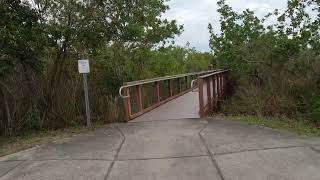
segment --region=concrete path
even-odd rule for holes
[[[96,180],[229,180],[320,180],[320,138],[307,138],[288,133],[248,125],[238,122],[216,119],[182,119],[177,120],[149,121],[112,125],[90,133],[54,142],[48,145],[38,147],[0,158],[0,180],[56,180],[64,179],[85,180],[89,179]]]

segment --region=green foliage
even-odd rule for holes
[[[224,108],[225,112],[235,114],[254,114],[271,116],[282,115],[297,117],[300,114],[312,118],[314,122],[318,121],[318,106],[312,101],[320,95],[319,86],[319,78],[320,70],[319,65],[320,25],[319,27],[320,7],[319,1],[307,0],[303,1],[291,0],[288,1],[288,9],[281,15],[277,9],[273,14],[269,14],[265,19],[261,20],[256,17],[253,12],[246,10],[240,14],[236,12],[222,0],[218,2],[220,16],[221,30],[221,34],[215,34],[210,23],[209,30],[211,34],[211,38],[210,42],[211,48],[218,65],[223,68],[230,68],[234,74],[232,78],[235,91],[234,97],[228,100]],[[264,23],[266,19],[273,16],[278,17],[278,23],[265,27]]]
[[[39,56],[43,47],[45,38],[42,25],[39,22],[39,15],[31,8],[29,4],[23,3],[19,0],[4,0],[0,2],[0,38],[1,36],[0,45],[0,79],[2,79],[6,76],[13,72],[17,65],[21,65],[32,69],[38,71],[42,71],[42,63]]]
[[[150,71],[152,77],[170,75],[180,74],[190,72],[196,72],[206,70],[208,69],[210,65],[212,60],[212,56],[208,53],[203,53],[199,52],[194,49],[187,47],[189,46],[183,48],[174,46],[165,47],[161,48],[156,51],[152,51],[152,56],[151,54],[150,60],[147,65],[149,66]]]
[[[16,0],[2,0],[0,6],[0,135],[13,135],[32,130],[58,129],[73,126],[79,127],[85,123],[83,100],[82,80],[77,71],[77,59],[90,58],[91,72],[89,76],[90,96],[92,111],[92,118],[95,123],[121,121],[122,116],[121,101],[117,97],[118,89],[123,82],[166,75],[207,69],[212,59],[210,54],[199,53],[193,49],[168,46],[168,41],[183,31],[183,26],[177,24],[176,20],[167,20],[161,16],[169,9],[164,0],[110,0],[88,1],[66,0],[32,0],[28,1]]]
[[[312,101],[310,108],[310,117],[316,124],[320,126],[320,98],[319,96],[314,99]]]
[[[313,123],[312,125],[309,121],[301,119],[297,120],[295,119],[291,119],[284,117],[269,117],[249,116],[231,116],[230,119],[233,120],[244,122],[248,124],[253,125],[275,129],[285,130],[291,132],[296,133],[300,135],[313,136],[320,136],[320,129],[315,127]]]
[[[161,20],[159,15],[168,9],[164,2],[156,0],[150,1],[95,1],[89,2],[62,0],[55,0],[51,1],[43,0],[32,1],[32,6],[19,0],[3,0],[0,7],[0,34],[1,38],[0,45],[0,78],[4,81],[0,81],[0,130],[7,135],[29,129],[55,128],[78,125],[83,116],[81,82],[76,69],[76,60],[82,58],[90,58],[94,68],[91,79],[92,94],[102,96],[112,95],[124,80],[137,77],[137,72],[131,74],[131,72],[126,73],[126,69],[137,62],[143,65],[142,58],[145,53],[142,49],[149,51],[156,44],[181,32],[182,28],[176,25],[176,21]],[[35,74],[30,71],[41,70],[44,64],[43,74]],[[98,102],[99,97],[93,97],[94,106],[99,106]],[[139,52],[133,53],[138,48]],[[123,69],[122,73],[119,69]]]

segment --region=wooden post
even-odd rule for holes
[[[137,100],[138,110],[139,112],[143,111],[144,101],[143,102],[142,91],[142,85],[138,85],[137,87],[136,85],[137,95]]]
[[[216,101],[219,101],[219,80],[218,75],[219,74],[215,75],[216,87]]]
[[[160,103],[161,99],[160,98],[160,82],[159,81],[155,83],[155,91],[156,103]]]
[[[214,107],[212,108],[216,108],[217,104],[217,95],[216,91],[217,93],[216,87],[217,89],[216,80],[216,75],[215,75],[211,77],[213,86],[212,85],[213,91],[213,96],[212,94],[213,100],[214,105],[213,103],[213,105]]]
[[[125,88],[123,89],[124,93],[124,97],[125,95],[126,97],[124,100],[125,115],[125,119],[127,122],[131,120],[131,111],[130,92],[129,88]]]
[[[222,96],[224,99],[225,93],[225,73],[223,73],[222,76]]]
[[[172,85],[172,81],[170,78],[168,81],[168,87],[169,97],[172,97],[173,96]]]
[[[199,113],[200,117],[204,117],[205,116],[204,107],[204,102],[203,97],[204,99],[203,94],[203,83],[204,83],[202,78],[198,78],[199,88],[199,109],[200,109]]]
[[[189,89],[188,86],[189,85],[188,80],[188,76],[185,76],[185,87],[187,91]]]
[[[212,103],[211,88],[211,80],[210,79],[212,78],[208,77],[206,80],[207,88],[207,101],[210,111],[212,108]]]
[[[217,77],[217,81],[218,87],[217,85],[218,89],[218,94],[217,92],[218,96],[218,102],[220,100],[221,94],[221,87],[220,78],[220,74],[218,74]]]
[[[223,76],[220,72],[220,96],[222,100],[223,97]]]

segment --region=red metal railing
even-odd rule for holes
[[[209,113],[212,111],[217,110],[219,101],[223,100],[225,98],[225,94],[227,86],[227,78],[229,70],[225,70],[223,71],[219,71],[208,74],[201,76],[199,76],[197,80],[198,84],[199,92],[199,113],[200,117],[205,117]]]
[[[124,100],[125,113],[127,122],[138,117],[158,107],[163,104],[183,95],[192,90],[194,88],[190,84],[191,81],[201,76],[214,73],[221,70],[212,70],[208,71],[201,72],[184,74],[173,76],[169,76],[157,78],[138,81],[128,82],[123,85],[119,90],[119,94]]]

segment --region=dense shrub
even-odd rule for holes
[[[320,61],[319,50],[320,40],[320,23],[319,19],[320,11],[320,2],[311,0],[303,1],[288,0],[288,9],[282,14],[277,11],[266,16],[266,19],[274,17],[278,19],[277,23],[267,26],[265,24],[265,19],[258,19],[251,10],[246,10],[242,13],[237,13],[223,0],[218,2],[221,18],[221,34],[215,34],[212,29],[212,25],[208,25],[211,35],[210,45],[218,65],[224,68],[231,68],[233,75],[231,78],[235,95],[228,99],[224,105],[223,111],[230,114],[244,114],[270,116],[287,116],[292,118],[303,117],[308,119],[317,124],[320,120],[319,116],[320,76],[320,69],[319,65]]]
[[[166,12],[169,7],[162,1],[155,0],[143,1],[120,0],[82,1],[56,0],[31,0],[27,1],[19,0],[0,0],[0,135],[15,135],[25,131],[65,128],[72,126],[81,126],[85,124],[85,115],[82,78],[77,71],[77,59],[90,59],[91,72],[89,75],[90,101],[92,112],[92,121],[100,123],[108,123],[123,120],[122,100],[117,97],[118,89],[124,81],[128,81],[176,73],[184,73],[191,70],[201,70],[208,67],[211,55],[198,52],[188,47],[184,48],[168,46],[168,40],[180,34],[184,28],[173,21],[161,18],[162,13]],[[170,67],[179,67],[172,71],[162,72],[160,67],[167,64],[167,58],[170,58]],[[198,66],[196,57],[202,57]]]

